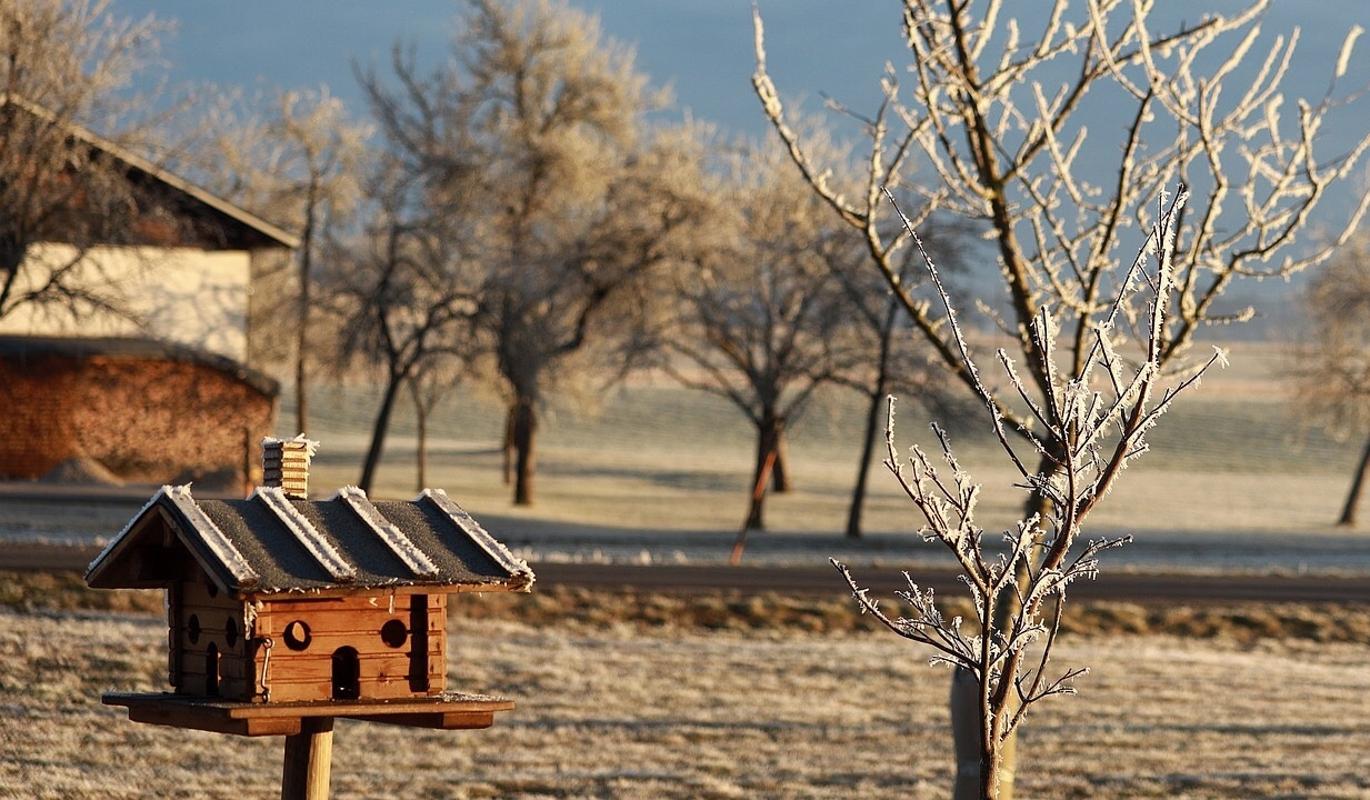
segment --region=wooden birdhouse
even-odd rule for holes
[[[466,592],[527,591],[535,580],[532,571],[441,490],[426,490],[411,501],[371,501],[361,489],[346,486],[327,500],[308,500],[308,471],[317,443],[299,438],[263,441],[263,484],[244,500],[195,499],[189,486],[163,486],[93,561],[85,578],[93,588],[165,588],[168,627],[168,693],[105,695],[105,703],[127,706],[132,720],[250,735],[317,733],[318,721],[339,716],[442,729],[488,727],[495,712],[510,709],[513,702],[455,691],[445,683],[448,596]]]

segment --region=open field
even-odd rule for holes
[[[510,613],[508,605],[537,599],[511,596],[500,611],[457,616],[449,657],[450,683],[514,696],[521,705],[484,732],[432,732],[339,722],[333,755],[336,796],[483,797],[945,797],[949,771],[945,674],[892,636],[864,628],[805,633],[801,626],[709,629],[672,614],[651,625],[590,598],[563,598],[577,613]],[[1369,646],[1278,638],[1241,642],[1223,633],[1212,639],[1096,632],[1062,639],[1059,663],[1093,664],[1079,697],[1047,702],[1024,729],[1019,784],[1024,797],[1357,798],[1370,792]],[[158,689],[165,670],[161,621],[146,612],[0,610],[0,796],[120,798],[182,794],[243,800],[277,796],[281,740],[251,740],[130,723],[97,699],[101,690]]]
[[[435,417],[428,484],[443,486],[524,556],[536,560],[718,561],[724,558],[743,514],[753,443],[746,421],[719,399],[645,377],[605,395],[593,409],[555,401],[543,420],[535,507],[514,507],[500,477],[501,409],[495,398],[458,387]],[[1156,429],[1153,452],[1132,468],[1092,518],[1091,534],[1136,534],[1135,545],[1108,555],[1104,570],[1370,572],[1370,534],[1331,528],[1356,456],[1355,443],[1339,443],[1301,425],[1284,402],[1275,377],[1283,356],[1271,346],[1238,345],[1231,370],[1216,374],[1182,401]],[[830,391],[819,396],[811,413],[794,431],[790,449],[797,490],[768,499],[769,533],[752,536],[747,558],[755,563],[822,564],[830,554],[855,563],[874,561],[904,565],[938,562],[945,554],[910,535],[915,517],[882,468],[876,464],[867,505],[867,539],[857,545],[841,538],[863,421],[863,409],[853,392]],[[27,484],[6,484],[0,492],[0,539],[91,543],[116,532],[151,490],[131,489],[120,505],[21,498]],[[321,494],[356,480],[376,399],[367,389],[316,387],[312,435],[323,441],[311,485]],[[953,432],[965,465],[987,484],[979,509],[982,525],[1003,529],[1015,519],[1021,499],[978,417]],[[414,494],[412,414],[401,402],[374,493],[400,497]],[[907,402],[900,416],[900,441],[926,440],[926,415]],[[294,413],[287,396],[277,430],[286,435]]]
[[[601,397],[590,407],[555,401],[543,421],[539,442],[538,504],[532,509],[514,509],[500,477],[498,445],[504,417],[495,398],[458,387],[434,419],[429,484],[442,485],[474,511],[624,530],[728,530],[741,523],[755,438],[746,420],[722,399],[642,377]],[[1131,469],[1092,520],[1099,531],[1262,531],[1292,533],[1329,530],[1349,481],[1357,443],[1340,444],[1304,426],[1284,402],[1285,388],[1276,378],[1285,356],[1271,345],[1246,344],[1233,346],[1233,367],[1210,377],[1165,417],[1152,436],[1152,452]],[[797,491],[768,501],[768,527],[785,531],[841,531],[859,452],[865,410],[853,392],[833,390],[821,394],[807,417],[792,431],[791,456]],[[356,480],[375,405],[373,391],[319,388],[313,402],[315,425],[311,435],[323,441],[313,484],[321,489]],[[987,485],[980,509],[988,526],[1008,526],[1022,501],[992,444],[982,416],[950,421],[964,464]],[[383,494],[408,495],[414,491],[412,414],[400,403],[376,489]],[[910,510],[878,466],[868,504],[869,531],[909,531]],[[925,413],[906,401],[900,416],[900,444],[928,443]],[[294,420],[288,397],[277,428],[284,435]]]

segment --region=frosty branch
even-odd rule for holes
[[[1358,31],[1348,33],[1326,98],[1297,102],[1292,115],[1282,89],[1300,32],[1260,39],[1266,0],[1231,15],[1212,15],[1164,34],[1151,29],[1152,2],[1057,0],[1036,38],[1024,32],[999,1],[904,0],[901,20],[910,57],[906,70],[888,66],[880,78],[882,98],[873,115],[857,116],[870,147],[860,189],[843,193],[824,159],[790,122],[778,88],[768,72],[761,14],[754,11],[755,70],[752,82],[763,112],[813,192],[866,238],[867,252],[940,360],[972,390],[974,381],[949,329],[899,276],[897,252],[910,241],[906,230],[884,226],[882,189],[906,188],[924,201],[910,215],[918,226],[936,213],[980,221],[995,244],[1011,311],[1008,327],[1027,359],[1025,380],[1039,396],[1049,385],[1030,325],[1048,303],[1071,335],[1061,348],[1077,371],[1095,345],[1088,320],[1104,312],[1112,291],[1107,278],[1128,227],[1151,228],[1156,216],[1146,200],[1183,181],[1195,190],[1200,212],[1172,220],[1180,261],[1173,274],[1177,305],[1165,318],[1158,367],[1182,369],[1185,354],[1200,328],[1249,319],[1252,309],[1219,314],[1217,304],[1234,280],[1243,277],[1284,277],[1321,263],[1346,242],[1370,206],[1370,195],[1363,195],[1318,247],[1295,247],[1330,186],[1350,177],[1370,144],[1368,135],[1337,156],[1321,153],[1319,134],[1344,102],[1335,95]],[[1102,182],[1083,173],[1090,144],[1081,112],[1091,101],[1125,109],[1116,165]],[[1021,428],[1015,410],[1003,410],[1011,432]],[[909,181],[914,160],[927,179]]]

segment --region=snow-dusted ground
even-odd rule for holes
[[[337,797],[945,798],[951,771],[944,671],[928,668],[920,653],[885,632],[810,635],[793,631],[738,633],[663,628],[647,631],[622,624],[542,626],[454,617],[448,685],[503,693],[520,704],[487,731],[436,732],[339,721],[333,750],[333,792]],[[1365,798],[1370,792],[1370,646],[1269,640],[1249,646],[1157,636],[1062,639],[1058,664],[1092,664],[1078,697],[1047,701],[1029,719],[1020,745],[1019,790],[1022,797]],[[247,800],[279,796],[281,739],[255,740],[130,723],[121,710],[98,705],[101,690],[159,689],[165,673],[163,628],[156,617],[113,614],[0,614],[0,797],[123,798],[186,796]]]

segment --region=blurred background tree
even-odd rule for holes
[[[649,91],[628,49],[602,35],[596,19],[561,3],[476,1],[462,19],[450,61],[427,76],[419,72],[412,54],[396,47],[388,79],[371,69],[359,73],[386,144],[422,191],[431,215],[468,218],[472,257],[480,272],[475,330],[507,397],[511,444],[515,455],[514,503],[532,504],[538,414],[549,390],[574,379],[573,359],[611,355],[619,375],[641,356],[636,335],[657,298],[644,290],[654,270],[670,258],[692,216],[699,185],[696,168],[665,133],[646,128],[646,115],[660,106],[663,96]]]
[[[1316,273],[1305,293],[1309,336],[1297,349],[1292,368],[1297,387],[1295,401],[1298,408],[1340,438],[1364,442],[1337,525],[1352,527],[1357,523],[1357,510],[1370,466],[1370,236],[1362,232],[1348,241],[1322,270]]]
[[[429,371],[450,365],[451,359],[463,364],[471,357],[473,338],[470,332],[479,302],[479,274],[465,248],[468,239],[453,225],[461,220],[432,215],[403,165],[383,157],[377,161],[365,185],[363,211],[366,222],[360,230],[328,247],[330,272],[325,274],[332,315],[338,324],[339,368],[357,365],[382,373],[383,387],[358,485],[371,492],[398,395],[405,385],[430,383]]]
[[[676,327],[663,340],[663,366],[680,384],[721,396],[741,411],[756,429],[756,452],[745,529],[763,529],[766,488],[779,457],[784,431],[802,417],[816,389],[835,380],[865,356],[853,314],[833,264],[855,242],[847,230],[835,223],[789,168],[777,148],[746,149],[730,158],[727,175],[712,194],[717,204],[710,240],[697,242],[673,289],[678,298]]]
[[[315,330],[312,309],[315,304],[316,263],[329,237],[359,223],[355,215],[362,190],[371,125],[358,119],[325,86],[310,90],[277,90],[269,97],[244,99],[228,93],[204,90],[206,107],[201,113],[202,142],[191,168],[217,192],[285,227],[299,237],[293,276],[274,276],[282,290],[257,299],[272,306],[263,313],[296,318],[294,343],[283,340],[271,342],[270,361],[292,361],[295,398],[295,432],[308,433],[310,361],[318,351],[332,350],[333,341],[311,342],[321,331]]]
[[[175,226],[175,219],[126,178],[126,166],[110,154],[111,150],[147,155],[169,148],[156,115],[148,111],[155,99],[126,91],[134,75],[156,69],[158,42],[168,25],[154,18],[126,19],[110,13],[105,3],[86,0],[20,0],[0,4],[0,181],[0,320],[27,305],[29,312],[77,319],[95,311],[133,317],[115,279],[102,273],[101,261],[86,257],[95,246],[145,243]],[[91,130],[99,130],[103,150],[92,146]],[[55,242],[66,246],[46,249],[35,246]]]

